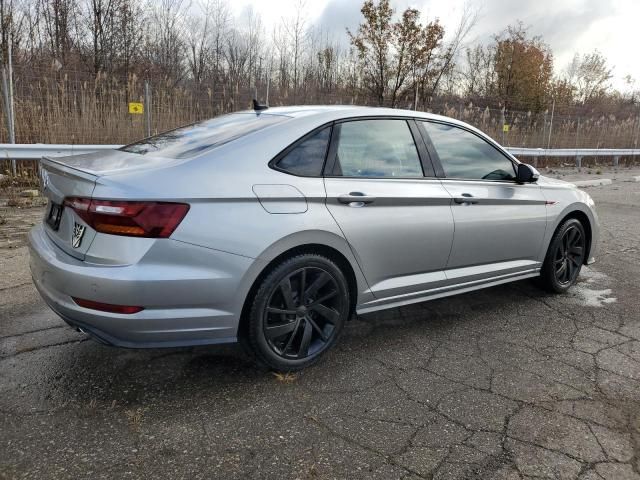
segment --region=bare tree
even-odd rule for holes
[[[37,0],[39,3],[39,13],[42,17],[43,25],[49,49],[54,58],[65,66],[78,37],[78,3],[74,0]]]
[[[117,61],[124,74],[125,78],[128,78],[131,72],[133,63],[141,57],[141,50],[145,32],[145,14],[140,4],[135,0],[121,0],[120,9],[117,19],[118,21],[118,32],[116,42],[118,55],[117,56]]]
[[[198,3],[197,10],[198,16],[194,18],[190,21],[190,27],[186,31],[188,50],[188,58],[187,62],[192,77],[197,87],[201,85],[211,64],[212,58],[211,37],[213,2],[206,0],[203,2]]]
[[[301,59],[305,51],[306,43],[308,39],[307,20],[304,12],[306,5],[305,0],[298,0],[296,4],[294,15],[289,18],[282,18],[282,24],[289,43],[293,62],[292,68],[293,92],[293,100],[295,104],[300,76]]]
[[[606,58],[599,51],[595,50],[594,52],[580,56],[576,53],[572,61],[567,69],[567,76],[569,81],[576,87],[578,100],[584,104],[604,94],[609,87],[608,81],[612,78],[612,69],[608,67]]]
[[[184,59],[186,28],[185,21],[186,11],[189,7],[185,0],[158,0],[151,11],[151,26],[147,42],[147,56],[159,73],[177,83],[184,75]]]

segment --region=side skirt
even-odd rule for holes
[[[363,314],[385,309],[399,307],[473,291],[498,285],[534,277],[538,276],[540,272],[540,268],[534,269],[492,277],[485,279],[462,283],[404,295],[392,297],[365,303],[357,306],[356,311],[357,314]]]

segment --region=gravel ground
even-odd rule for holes
[[[640,480],[640,242],[640,183],[619,181],[610,186],[590,188],[602,220],[602,246],[596,265],[584,269],[578,285],[567,295],[547,295],[527,281],[352,319],[334,351],[321,363],[297,376],[277,377],[248,363],[235,346],[139,351],[103,347],[70,330],[43,304],[30,282],[26,247],[0,248],[0,478],[218,478],[515,479],[526,478]],[[619,180],[639,174],[628,171]]]

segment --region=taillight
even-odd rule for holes
[[[116,201],[84,198],[78,197],[65,198],[64,205],[72,209],[90,226],[97,232],[116,235],[155,238],[168,238],[182,221],[189,209],[189,204],[163,202],[135,201]]]

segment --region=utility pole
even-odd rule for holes
[[[148,80],[145,80],[144,89],[144,108],[145,130],[146,136],[149,137],[151,136],[151,95],[150,88]]]

